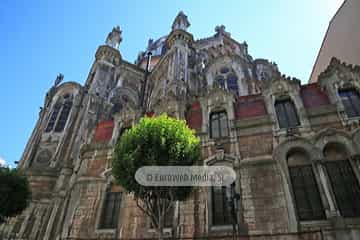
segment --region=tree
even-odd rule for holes
[[[1,166],[0,169],[0,223],[3,223],[7,217],[11,217],[20,213],[27,207],[31,194],[28,181],[25,175],[22,174],[19,170]]]
[[[171,118],[166,115],[162,115],[154,118],[141,118],[139,124],[128,130],[120,137],[116,145],[112,165],[112,172],[118,185],[119,184],[128,192],[133,194],[138,207],[149,217],[158,234],[160,240],[162,239],[164,223],[164,217],[175,201],[182,201],[186,199],[192,191],[191,187],[171,187],[143,186],[137,183],[135,179],[135,174],[138,169],[144,166],[191,166],[197,163],[200,158],[200,140],[195,136],[193,131],[189,129],[184,121]]]

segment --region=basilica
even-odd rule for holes
[[[18,166],[28,177],[32,192],[32,199],[27,209],[21,214],[8,220],[6,224],[0,225],[0,239],[40,240],[155,239],[156,233],[149,219],[137,206],[132,195],[115,183],[111,173],[112,155],[117,139],[143,117],[157,116],[163,113],[185,121],[201,140],[202,163],[209,166],[218,165],[232,167],[236,173],[236,180],[232,190],[237,197],[229,208],[228,187],[196,187],[187,201],[175,202],[166,218],[164,237],[171,239],[321,240],[359,240],[360,234],[360,68],[333,58],[324,71],[311,84],[302,84],[300,80],[282,74],[275,63],[264,59],[254,59],[248,51],[248,44],[232,38],[223,25],[217,26],[213,35],[202,39],[196,39],[188,30],[190,23],[186,15],[181,11],[175,18],[168,33],[157,40],[150,39],[146,48],[133,63],[124,60],[118,48],[125,35],[119,27],[114,27],[97,51],[85,84],[64,81],[61,73],[47,92],[36,124]]]

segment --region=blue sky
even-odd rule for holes
[[[267,1],[259,0],[230,0],[222,1],[202,0],[184,1],[165,0],[141,1],[137,0],[75,1],[71,0],[57,1],[28,1],[2,0],[0,7],[0,27],[1,31],[0,44],[1,53],[0,58],[1,86],[0,102],[2,111],[0,119],[0,162],[4,160],[13,165],[14,161],[19,160],[38,117],[39,107],[43,105],[44,97],[59,72],[65,75],[64,80],[84,83],[94,58],[97,47],[103,43],[109,31],[117,24],[123,29],[123,41],[120,48],[123,58],[133,63],[139,51],[145,48],[149,38],[157,38],[169,33],[173,20],[179,11],[183,9],[191,24],[189,30],[197,40],[214,34],[214,27],[223,23],[234,39],[240,42],[247,41],[250,54],[255,58],[266,58],[277,63],[281,72],[300,79],[305,83],[307,82],[318,51],[330,20],[343,0],[304,0],[300,1],[278,0]]]

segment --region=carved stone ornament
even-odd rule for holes
[[[122,35],[121,37],[122,32],[119,26],[117,26],[112,29],[112,30],[108,35],[105,42],[106,44],[107,45],[116,49],[118,49],[119,46],[122,40]]]
[[[50,160],[52,156],[52,154],[49,150],[45,149],[43,150],[41,150],[38,154],[36,160],[36,162],[42,165],[46,165]]]
[[[186,15],[181,11],[180,11],[174,21],[172,25],[172,30],[175,30],[180,29],[184,31],[186,31],[190,24],[188,20]]]

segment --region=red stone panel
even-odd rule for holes
[[[113,120],[109,120],[105,121],[99,122],[96,128],[95,135],[95,141],[100,142],[106,142],[110,140],[112,136],[114,125],[114,124]]]
[[[267,113],[264,101],[262,96],[260,95],[250,95],[246,96],[242,96],[238,98],[236,103],[235,104],[235,115],[236,119],[243,119],[262,116],[266,115]]]
[[[194,102],[186,114],[186,121],[189,127],[193,129],[197,129],[201,128],[202,124],[202,110],[199,102]]]
[[[323,92],[317,82],[312,84],[304,85],[301,88],[300,94],[303,101],[304,107],[307,108],[315,107],[330,104],[329,99],[327,95],[324,91]]]

